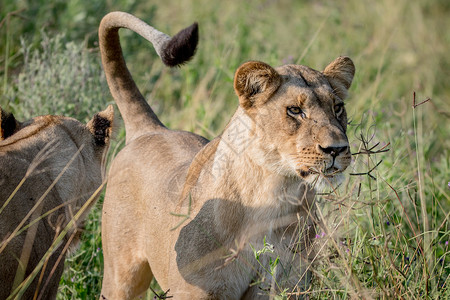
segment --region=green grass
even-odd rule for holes
[[[18,15],[13,15],[1,25],[0,73],[3,83],[0,87],[0,106],[13,110],[17,118],[26,118],[34,114],[63,114],[83,120],[113,100],[105,88],[96,42],[96,30],[102,15],[110,10],[123,10],[133,13],[171,35],[196,20],[200,26],[200,43],[195,59],[180,69],[168,70],[162,66],[152,48],[136,35],[126,31],[121,31],[124,50],[129,67],[143,93],[163,122],[171,128],[190,130],[210,138],[220,133],[238,105],[232,84],[235,69],[246,60],[261,60],[276,66],[289,62],[300,63],[321,70],[338,55],[348,55],[354,60],[357,71],[346,106],[351,121],[348,132],[353,154],[375,146],[375,152],[387,145],[388,152],[355,155],[349,172],[364,175],[350,175],[348,181],[338,192],[318,200],[325,224],[322,230],[328,245],[317,260],[310,298],[329,299],[363,296],[376,298],[443,299],[450,297],[449,219],[450,203],[450,116],[448,79],[450,75],[450,25],[448,1],[367,1],[245,1],[179,1],[169,0],[157,5],[144,1],[79,1],[36,1],[2,4],[1,16],[25,7]],[[93,299],[99,296],[102,274],[102,257],[100,232],[101,200],[89,215],[86,231],[79,249],[66,262],[66,271],[61,281],[59,299]],[[429,97],[431,101],[412,108],[414,91],[417,103]],[[121,128],[113,148],[123,142],[124,132]],[[56,83],[49,74],[61,78]],[[22,35],[25,39],[24,45],[19,44]],[[369,175],[365,174],[380,163]],[[74,61],[84,61],[79,66]]]

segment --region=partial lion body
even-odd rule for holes
[[[40,116],[24,123],[3,121],[14,118],[2,112],[2,135],[0,139],[0,222],[0,299],[6,299],[37,268],[41,268],[20,298],[31,299],[35,296],[44,299],[55,299],[64,265],[64,260],[67,246],[76,242],[79,236],[83,218],[87,210],[60,243],[54,243],[59,234],[79,210],[102,184],[102,177],[106,152],[108,148],[113,118],[112,106],[98,114],[86,125],[82,124],[74,119],[57,116]],[[27,225],[31,225],[27,230],[23,230]],[[51,254],[47,259],[43,258],[47,254]]]
[[[169,231],[175,226],[169,221],[170,217],[164,212],[171,211],[175,212],[178,199],[176,195],[180,195],[190,162],[206,140],[188,133],[163,130],[159,133],[144,135],[134,140],[123,149],[116,157],[111,167],[108,183],[111,188],[107,190],[106,199],[103,207],[102,222],[102,236],[106,236],[111,239],[102,246],[106,257],[110,254],[114,256],[119,250],[135,254],[130,258],[138,261],[131,263],[125,258],[114,265],[105,264],[105,282],[111,274],[126,274],[138,265],[149,274],[148,261],[158,261],[161,257],[166,256],[169,249],[174,247],[171,236],[176,236],[177,231]],[[140,178],[149,174],[161,174],[153,178],[145,185],[127,180],[123,178]],[[161,278],[166,278],[169,271],[163,267],[160,271],[157,265],[152,264],[154,273],[162,274]],[[150,249],[152,244],[158,244],[158,252],[144,252],[143,243],[147,244]],[[141,291],[147,290],[151,276],[144,276],[148,279],[141,283]],[[134,220],[151,220],[143,226],[133,226]],[[158,163],[149,165],[144,163],[150,156]],[[137,284],[134,278],[125,279],[128,285]],[[142,145],[149,145],[143,149]],[[174,194],[167,194],[169,190]],[[129,230],[122,231],[123,227]],[[123,244],[124,239],[128,242]],[[122,248],[127,247],[128,251]]]

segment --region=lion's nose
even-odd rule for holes
[[[347,151],[349,147],[348,146],[334,147],[325,147],[325,148],[319,145],[319,149],[323,152],[330,155],[334,158],[338,156],[339,154]]]

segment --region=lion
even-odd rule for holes
[[[104,275],[100,300],[131,299],[145,292],[154,277],[166,294],[176,299],[268,299],[286,289],[294,299],[310,282],[309,263],[311,241],[314,236],[313,201],[317,189],[340,183],[351,160],[350,148],[346,134],[347,120],[344,102],[353,79],[355,68],[351,58],[340,56],[321,72],[302,65],[286,65],[275,68],[261,61],[247,61],[236,70],[234,81],[234,89],[240,104],[222,134],[210,141],[194,133],[168,129],[160,121],[141,94],[126,66],[119,42],[119,28],[128,28],[151,42],[164,63],[169,66],[183,64],[194,55],[198,39],[198,27],[195,23],[171,38],[130,14],[112,11],[102,19],[99,29],[99,42],[102,60],[109,87],[123,118],[126,132],[126,145],[113,160],[109,174],[102,214],[102,237],[104,257]]]
[[[9,295],[23,299],[55,299],[57,292],[60,278],[64,268],[64,260],[67,248],[76,244],[83,226],[82,220],[97,197],[103,184],[106,156],[109,145],[113,122],[113,108],[111,104],[106,110],[96,114],[86,125],[72,118],[49,115],[36,117],[26,122],[18,122],[12,114],[0,109],[0,263],[1,267],[0,278],[0,299],[6,299]],[[77,220],[67,233],[63,235],[66,225]],[[28,287],[20,285],[27,279]]]

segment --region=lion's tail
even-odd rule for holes
[[[101,52],[102,62],[110,90],[118,106],[125,124],[127,143],[145,131],[156,130],[164,127],[147,102],[140,92],[127,68],[123,55],[120,43],[118,32],[120,28],[127,28],[137,33],[152,43],[157,53],[166,65],[172,67],[182,64],[190,60],[194,56],[198,40],[198,25],[196,23],[184,29],[171,38],[167,35],[150,26],[141,20],[127,13],[121,12],[111,12],[102,19],[99,29],[99,43]]]

